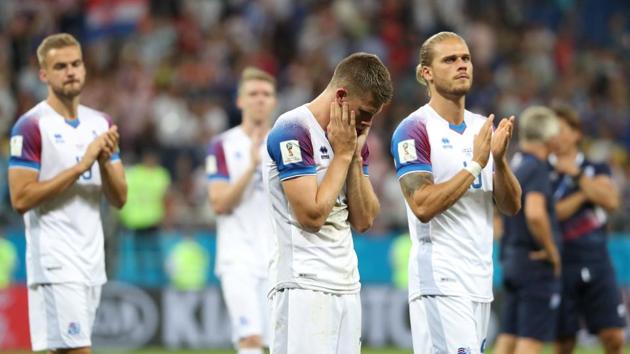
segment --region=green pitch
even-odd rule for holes
[[[175,350],[171,351],[163,348],[155,348],[153,349],[146,349],[134,351],[118,351],[114,350],[110,351],[102,350],[96,350],[93,354],[235,354],[235,351],[231,350]],[[361,354],[412,354],[411,350],[387,348],[377,349],[364,348]],[[574,354],[600,354],[604,352],[601,348],[596,346],[591,348],[578,348]],[[13,351],[7,351],[6,354],[25,354],[31,352]],[[543,352],[543,354],[552,354],[551,348],[546,348]],[[626,352],[630,351],[630,346],[626,347]],[[492,354],[492,350],[490,350],[486,353]]]

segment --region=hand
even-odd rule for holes
[[[356,147],[353,158],[358,159],[362,157],[361,154],[364,147],[366,143],[369,132],[371,127],[369,126],[365,126],[358,134]]]
[[[117,126],[113,125],[108,131],[102,134],[105,144],[98,156],[99,165],[103,166],[110,161],[112,155],[116,152],[118,148],[119,138],[119,134],[117,130]]]
[[[491,114],[486,121],[474,139],[473,154],[472,160],[480,164],[481,167],[484,168],[489,160],[489,156],[491,148],[492,130],[492,126],[494,118],[494,114]]]
[[[499,124],[496,130],[492,136],[492,154],[495,161],[500,161],[504,158],[512,135],[515,117],[512,116],[507,119],[502,119]]]
[[[108,133],[103,133],[97,137],[89,144],[83,157],[78,165],[79,165],[81,172],[85,172],[86,170],[90,169],[101,153],[106,144],[105,139],[105,135]]]
[[[547,261],[552,264],[554,275],[558,278],[561,274],[561,261],[560,256],[558,250],[554,247],[551,251],[545,250],[541,250],[529,252],[529,256],[530,260],[537,261]]]
[[[575,176],[579,174],[579,169],[577,165],[576,164],[574,159],[560,158],[558,158],[554,167],[554,168],[557,172],[571,176]]]
[[[265,134],[264,130],[260,127],[255,127],[253,132],[252,139],[252,143],[250,153],[250,159],[251,163],[250,168],[255,171],[258,167],[261,161],[260,150],[260,145],[263,139]]]
[[[341,106],[334,101],[330,105],[330,121],[327,128],[328,138],[336,156],[346,156],[351,157],[354,155],[357,143],[357,134],[355,126],[356,122],[355,117],[355,112],[349,110],[348,103],[343,102]]]

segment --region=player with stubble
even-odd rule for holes
[[[96,311],[100,301],[101,286],[106,282],[103,229],[100,214],[100,202],[103,195],[110,204],[119,209],[126,203],[127,189],[123,167],[117,151],[119,136],[116,127],[107,115],[79,104],[80,95],[85,82],[86,73],[79,42],[69,34],[56,34],[45,38],[37,50],[40,80],[48,86],[48,97],[18,119],[12,130],[8,178],[12,204],[15,210],[24,215],[27,245],[26,254],[30,333],[33,351],[47,350],[51,353],[91,354],[91,333]]]
[[[502,214],[513,215],[520,210],[521,188],[506,160],[506,152],[512,133],[514,117],[502,120],[493,133],[493,115],[486,117],[465,110],[465,97],[471,87],[473,76],[471,56],[465,41],[457,34],[450,32],[439,32],[425,41],[420,50],[420,62],[416,70],[416,78],[428,88],[430,101],[403,120],[393,134],[391,149],[407,211],[412,246],[409,263],[409,294],[411,326],[414,352],[418,354],[435,353],[479,353],[484,351],[492,298],[492,277],[493,216],[495,205]]]
[[[372,120],[391,98],[393,90],[389,72],[376,56],[364,53],[355,53],[342,60],[336,67],[331,80],[325,90],[312,101],[281,115],[270,132],[267,141],[268,154],[263,176],[271,199],[276,248],[270,269],[273,337],[270,349],[272,354],[359,354],[361,345],[361,318],[360,287],[357,258],[353,245],[351,228],[363,233],[370,227],[379,210],[379,204],[368,176],[368,149],[366,142]]]

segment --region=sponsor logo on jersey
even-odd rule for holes
[[[447,137],[443,137],[441,141],[442,141],[443,147],[445,149],[452,149],[453,147],[450,142],[450,141]]]
[[[288,164],[300,162],[303,160],[301,154],[301,152],[298,140],[288,140],[286,141],[282,141],[280,144],[282,159],[283,164]]]
[[[68,335],[76,335],[80,334],[80,324],[77,322],[70,322],[68,326],[68,332],[67,330]]]
[[[210,155],[206,157],[206,173],[209,174],[213,174],[217,173],[218,170],[217,165],[216,158],[214,155]]]
[[[63,137],[61,134],[58,133],[54,134],[55,142],[55,143],[59,143],[59,144],[64,142]]]
[[[398,143],[398,154],[400,163],[405,163],[417,160],[417,157],[415,145],[415,141],[412,139],[407,139],[409,140],[404,140]]]
[[[10,143],[10,152],[11,156],[21,157],[22,153],[23,143],[23,136],[21,135],[16,135],[11,138]]]
[[[330,159],[330,155],[328,154],[328,150],[325,146],[321,146],[323,147],[320,147],[320,151],[322,155],[321,156],[322,159]]]

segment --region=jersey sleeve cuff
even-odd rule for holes
[[[224,175],[216,174],[210,174],[208,175],[207,176],[207,180],[210,181],[221,181],[219,180],[228,181],[229,179],[229,177]]]
[[[282,181],[294,178],[299,176],[310,175],[314,175],[316,174],[316,170],[315,166],[307,166],[300,168],[296,168],[285,171],[279,173],[280,180]]]
[[[362,166],[362,171],[364,176],[369,176],[369,172],[368,167],[369,166],[366,165]]]
[[[427,164],[409,164],[411,165],[407,165],[400,167],[397,171],[397,176],[399,179],[401,178],[405,175],[409,173],[416,172],[427,172],[432,173],[432,166]]]
[[[32,169],[38,171],[40,170],[40,163],[35,162],[21,159],[12,158],[9,162],[9,168],[23,168]]]

